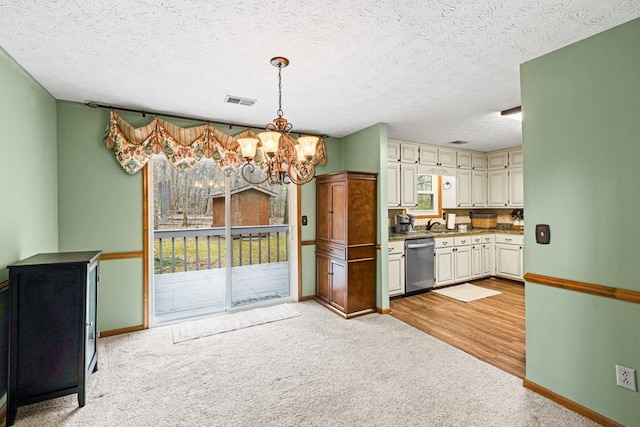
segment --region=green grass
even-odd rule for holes
[[[260,238],[252,237],[251,243],[248,239],[233,239],[233,266],[283,261],[287,261],[287,234],[280,234],[278,238],[274,235],[264,235]],[[186,271],[193,271],[211,268],[222,268],[226,266],[226,240],[222,237],[212,237],[207,248],[207,238],[199,238],[196,251],[196,237],[188,237],[186,241]],[[175,272],[185,271],[185,240],[177,237],[174,241],[175,261]],[[162,239],[163,274],[172,272],[172,239]],[[154,240],[154,273],[160,274],[160,247],[159,240]],[[209,255],[211,261],[210,268],[208,262]],[[196,266],[196,253],[198,261]]]

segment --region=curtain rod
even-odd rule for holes
[[[203,121],[207,123],[222,125],[228,126],[230,130],[235,126],[245,128],[261,129],[265,126],[260,126],[236,123],[216,121],[197,117],[163,113],[156,112],[152,111],[140,110],[102,104],[90,101],[85,103],[86,106],[92,108],[103,108],[141,114],[144,118],[148,114],[156,116],[161,116],[179,119],[195,121]],[[304,135],[319,136],[323,138],[328,138],[330,135],[320,135],[299,131],[295,131],[291,133],[297,133],[299,136]]]

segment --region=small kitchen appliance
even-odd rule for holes
[[[402,233],[406,234],[411,233],[415,233],[415,227],[414,229],[415,219],[415,215],[409,214],[397,214],[396,217],[396,222],[395,229],[396,233]]]

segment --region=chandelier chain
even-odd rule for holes
[[[281,105],[282,103],[282,84],[281,77],[282,63],[278,64],[278,107],[277,114],[279,118],[283,117],[283,113]]]

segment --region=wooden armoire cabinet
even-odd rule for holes
[[[99,278],[99,251],[82,252],[45,253],[36,255],[9,266],[9,356],[7,410],[7,425],[13,424],[18,407],[56,397],[77,393],[79,406],[84,406],[87,377],[97,368],[97,289]]]
[[[316,300],[345,318],[353,317],[375,311],[376,307],[376,266],[377,174],[371,173],[345,171],[316,176]]]

